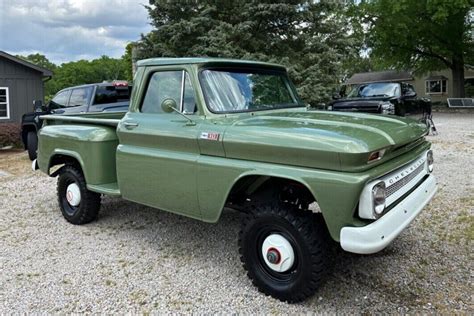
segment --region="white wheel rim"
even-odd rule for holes
[[[270,234],[264,241],[262,245],[262,254],[265,262],[269,268],[277,272],[285,272],[289,270],[293,265],[295,258],[294,251],[290,243],[287,239],[282,236],[278,234]]]
[[[81,195],[79,187],[76,183],[72,183],[67,187],[66,194],[66,198],[68,202],[71,206],[77,206],[80,204],[81,200]]]

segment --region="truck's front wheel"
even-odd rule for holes
[[[243,217],[241,230],[239,236],[239,250],[244,267],[253,283],[260,291],[283,301],[294,302],[301,301],[314,294],[320,284],[325,271],[326,249],[326,230],[323,222],[316,220],[310,211],[303,211],[290,205],[276,204],[277,205],[254,206]]]
[[[72,165],[66,165],[63,168],[59,176],[57,186],[58,200],[62,214],[66,220],[73,224],[79,225],[88,223],[96,219],[100,208],[101,198],[100,194],[88,190],[87,188],[85,179],[80,169]]]

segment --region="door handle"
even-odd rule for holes
[[[138,127],[139,124],[136,122],[131,122],[130,121],[122,123],[124,124],[125,128],[130,129],[132,129]]]

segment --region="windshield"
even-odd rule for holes
[[[287,107],[303,106],[298,100],[295,92],[292,88],[286,74],[282,73],[268,72],[257,70],[244,71],[240,69],[238,70],[205,70],[201,72],[200,77],[203,90],[209,109],[214,112],[238,112],[273,109]]]
[[[360,97],[385,97],[400,96],[400,88],[398,83],[372,83],[366,84],[354,87],[348,95],[349,98]]]

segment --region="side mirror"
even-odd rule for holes
[[[168,98],[162,101],[164,102],[161,103],[161,107],[164,113],[170,113],[177,110],[177,104],[175,100],[170,98]]]
[[[43,109],[43,104],[41,100],[35,100],[33,101],[34,111],[37,112],[43,112],[44,108]]]
[[[179,111],[178,108],[177,104],[175,100],[171,98],[167,98],[161,103],[161,107],[163,111],[163,112],[168,113],[175,112],[183,117],[188,121],[186,124],[188,126],[195,126],[196,124],[194,121],[185,114]]]
[[[335,93],[332,95],[332,99],[335,100],[341,99],[341,95],[339,93]]]
[[[404,98],[405,97],[409,98],[416,97],[416,95],[417,95],[415,91],[410,90],[408,91],[404,94]]]

